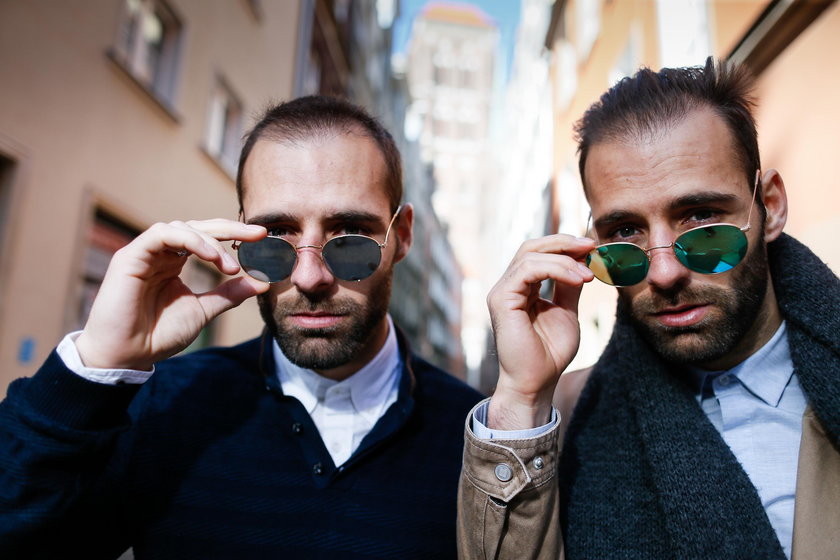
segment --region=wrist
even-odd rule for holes
[[[92,340],[83,330],[75,341],[76,350],[83,366],[87,368],[96,369],[150,371],[153,369],[154,363],[128,359],[120,356],[104,354],[98,350],[96,342]]]
[[[496,430],[527,430],[545,425],[551,421],[552,400],[553,391],[544,391],[537,393],[526,394],[505,388],[500,385],[496,390],[488,405],[487,418],[487,427]]]

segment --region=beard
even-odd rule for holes
[[[258,296],[257,300],[261,316],[271,334],[277,342],[284,355],[293,363],[300,367],[315,370],[328,370],[347,364],[361,354],[376,332],[376,328],[386,316],[391,292],[391,271],[387,270],[382,274],[376,274],[364,281],[370,283],[367,301],[363,304],[348,297],[332,297],[325,294],[304,293],[294,290],[297,295],[290,300],[282,300],[271,295],[270,291]],[[351,319],[338,326],[322,328],[303,328],[287,323],[286,318],[297,313],[317,311],[346,316]]]
[[[634,301],[626,292],[619,290],[619,305],[624,310],[628,310],[631,322],[658,354],[666,361],[696,365],[713,362],[727,356],[753,328],[765,299],[769,274],[766,250],[762,233],[754,252],[732,270],[729,285],[721,286],[676,287],[668,291],[655,291]],[[698,323],[685,327],[675,327],[663,326],[650,316],[666,306],[674,306],[701,302],[712,303],[719,313],[710,313]]]

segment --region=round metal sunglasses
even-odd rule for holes
[[[748,242],[746,233],[750,228],[750,222],[760,178],[760,170],[757,170],[752,199],[746,225],[742,227],[727,223],[711,224],[690,229],[681,234],[672,243],[644,248],[630,242],[618,242],[599,245],[587,255],[585,263],[599,280],[607,284],[618,287],[632,286],[642,281],[647,276],[650,265],[651,253],[654,249],[672,248],[679,262],[692,271],[710,275],[725,272],[737,266],[747,254]]]
[[[310,248],[319,250],[321,258],[334,277],[346,281],[360,281],[372,275],[378,268],[381,262],[382,251],[387,245],[391,229],[403,206],[401,205],[396,210],[389,223],[384,240],[381,244],[373,238],[359,234],[340,235],[332,238],[322,245],[295,245],[281,236],[269,236],[254,242],[234,242],[233,247],[237,252],[240,265],[247,274],[258,280],[271,283],[282,281],[290,277],[296,265],[298,250]]]

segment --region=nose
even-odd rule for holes
[[[322,291],[329,288],[334,283],[335,279],[327,267],[321,255],[321,250],[320,246],[307,245],[299,247],[297,253],[297,261],[290,277],[291,283],[300,291],[306,293],[314,293]]]
[[[687,282],[690,275],[690,272],[677,258],[673,248],[673,243],[666,245],[657,245],[647,251],[650,259],[650,264],[646,280],[648,284],[657,289],[666,291]]]

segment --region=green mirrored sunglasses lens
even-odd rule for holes
[[[294,267],[296,256],[295,248],[288,242],[281,238],[273,237],[267,237],[255,242],[244,242],[240,244],[237,251],[240,264],[247,274],[259,280],[266,282],[275,282],[283,280],[290,276]]]
[[[640,247],[629,243],[613,243],[596,248],[587,255],[586,264],[598,279],[607,284],[619,287],[630,286],[636,284],[644,279],[647,273],[649,262],[646,254]]]
[[[691,270],[705,274],[716,274],[730,270],[741,262],[747,251],[747,239],[744,233],[734,225],[712,225],[688,231],[677,238],[674,244],[674,251],[679,261]]]
[[[323,246],[323,257],[333,275],[340,279],[348,281],[358,281],[369,277],[378,268],[381,258],[381,251],[377,242],[370,238],[359,235],[344,235],[332,239]]]

